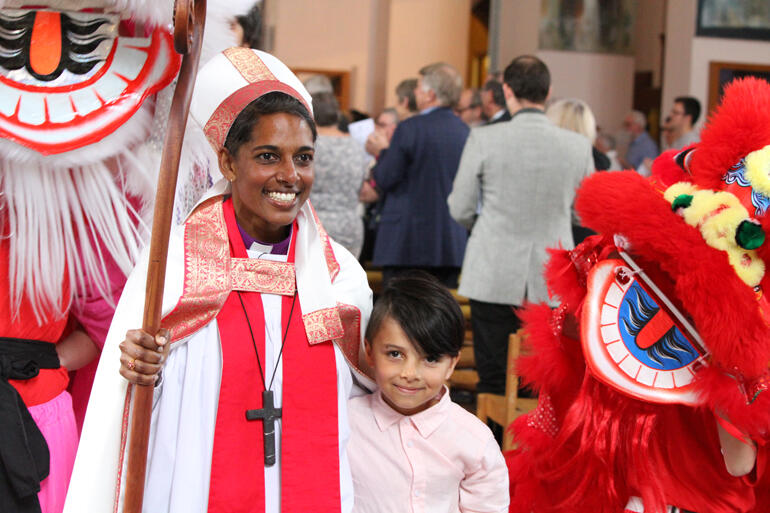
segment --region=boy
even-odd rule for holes
[[[507,468],[499,448],[490,431],[481,421],[451,401],[445,382],[451,375],[457,362],[464,335],[464,324],[461,310],[449,291],[430,275],[421,274],[392,279],[376,304],[367,328],[365,345],[367,361],[373,369],[378,388],[374,394],[355,398],[349,402],[351,434],[348,450],[355,492],[354,511],[359,513],[448,512],[507,512],[509,500]]]

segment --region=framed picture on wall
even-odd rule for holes
[[[634,54],[633,33],[637,4],[636,0],[620,0],[593,2],[540,0],[539,49],[544,50],[575,51],[582,52],[623,54],[630,55]]]
[[[721,99],[725,86],[735,79],[743,77],[752,76],[760,78],[770,82],[770,65],[766,65],[724,62],[710,62],[709,77],[709,86],[708,105],[709,111],[713,110],[718,104]]]
[[[770,3],[766,0],[698,0],[698,9],[696,21],[696,36],[761,40],[770,40]]]

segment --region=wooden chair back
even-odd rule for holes
[[[537,398],[518,398],[519,378],[515,371],[515,363],[521,352],[521,345],[524,331],[520,330],[509,336],[506,384],[506,392],[505,396],[487,393],[481,393],[477,395],[477,417],[485,423],[490,419],[504,427],[503,444],[502,449],[506,451],[513,448],[513,441],[512,436],[508,431],[508,427],[517,417],[534,409],[537,405]]]

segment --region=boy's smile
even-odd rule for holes
[[[411,415],[422,411],[437,403],[441,396],[445,382],[452,373],[459,357],[445,355],[435,358],[426,356],[406,335],[398,323],[389,317],[385,317],[379,329],[371,341],[366,340],[366,353],[368,364],[374,368],[375,379],[383,395],[384,401],[395,410],[404,415]]]

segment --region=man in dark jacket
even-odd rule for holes
[[[487,125],[509,121],[511,120],[511,115],[507,109],[503,88],[501,83],[495,80],[489,80],[484,85],[482,95],[482,107],[487,120]]]
[[[435,63],[421,69],[415,95],[420,114],[400,123],[396,129],[388,150],[373,170],[373,180],[384,200],[374,251],[373,263],[383,267],[383,282],[410,269],[422,269],[432,274],[452,289],[456,286],[467,239],[466,230],[451,218],[446,201],[452,186],[469,129],[451,110],[457,102],[462,88],[462,78],[453,67],[445,63]]]

